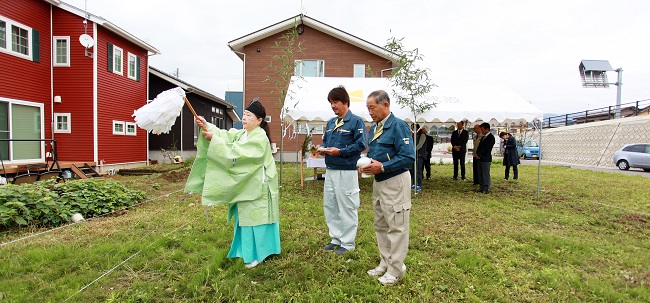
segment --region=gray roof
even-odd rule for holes
[[[584,70],[589,71],[614,71],[610,64],[607,60],[582,60],[581,62],[581,66],[584,67]]]

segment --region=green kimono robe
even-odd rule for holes
[[[258,127],[251,131],[246,140],[240,140],[246,131],[234,129],[222,130],[209,123],[208,129],[214,133],[211,141],[207,141],[203,136],[199,137],[197,144],[197,154],[185,187],[185,193],[202,193],[202,205],[215,205],[230,204],[229,220],[234,214],[233,206],[237,208],[239,226],[255,226],[279,222],[278,186],[277,171],[274,159],[272,155],[269,141],[264,130]]]

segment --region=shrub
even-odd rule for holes
[[[191,168],[194,162],[195,158],[195,156],[191,156],[193,157],[190,157],[184,160],[183,166],[186,167]]]

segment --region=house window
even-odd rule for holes
[[[354,64],[354,68],[353,77],[358,78],[365,78],[365,71],[366,67],[365,64]]]
[[[136,61],[137,61],[136,56],[130,53],[128,53],[128,78],[135,80],[137,80],[136,75],[137,66]]]
[[[126,122],[126,135],[132,136],[136,136],[137,135],[136,128],[136,123],[130,122]]]
[[[69,113],[56,113],[54,114],[55,122],[55,127],[54,132],[57,133],[71,133],[71,114]]]
[[[2,20],[0,20],[0,48],[6,49],[6,22]]]
[[[201,130],[201,128],[195,125],[194,126],[193,139],[193,143],[196,148],[197,144],[198,138],[199,137]]]
[[[54,49],[53,53],[54,55],[54,59],[53,66],[61,66],[70,67],[70,46],[69,42],[70,38],[69,36],[65,37],[60,37],[54,36]]]
[[[307,126],[306,124],[302,124],[298,126],[298,133],[301,134],[307,134],[308,129],[312,129],[313,127],[312,134],[323,134],[324,126],[325,125],[311,125]]]
[[[122,60],[123,62],[123,51],[122,49],[118,47],[113,45],[113,72],[120,75],[123,75]]]
[[[218,128],[223,129],[225,128],[224,119],[220,117],[212,117],[212,124],[213,124],[218,127]]]
[[[271,123],[271,116],[266,116],[265,119],[267,123]]]
[[[38,36],[38,34],[29,27],[23,25],[10,19],[0,16],[0,52],[3,52],[26,59],[32,60],[31,56],[32,54],[32,48],[31,48],[33,36]]]
[[[29,40],[28,30],[15,25],[11,25],[12,33],[11,35],[12,39],[12,51],[17,52],[24,55],[29,55],[29,48],[28,44]]]
[[[213,113],[223,115],[223,110],[222,108],[218,108],[213,106],[212,109],[212,111]]]
[[[116,135],[124,135],[125,133],[125,122],[121,121],[115,121],[114,119],[113,124],[113,134]]]
[[[324,60],[295,60],[295,67],[294,72],[296,76],[309,77],[324,77]]]
[[[31,139],[35,141],[13,141],[15,142],[0,141],[0,157],[4,160],[12,161],[17,160],[38,161],[43,159],[44,151],[44,146],[43,142],[37,141],[43,138],[43,121],[41,117],[43,116],[43,104],[12,99],[4,99],[0,96],[0,138],[5,139]]]

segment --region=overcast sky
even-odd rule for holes
[[[382,47],[390,37],[404,37],[405,48],[418,48],[425,58],[420,67],[430,68],[433,80],[439,85],[465,78],[501,82],[545,112],[560,114],[613,105],[616,101],[616,85],[607,89],[581,88],[578,67],[581,60],[608,60],[614,69],[623,68],[622,104],[650,98],[650,1],[642,0],[554,0],[540,1],[518,0],[401,1],[367,0],[358,1],[336,0],[302,0],[306,15]],[[181,79],[223,98],[225,91],[242,91],[242,61],[228,48],[227,42],[301,13],[301,0],[265,0],[246,1],[184,0],[62,0],[83,10],[85,2],[89,12],[104,18],[159,49],[163,54],[150,57],[150,65],[170,73],[178,70]],[[608,72],[609,82],[616,82],[617,72]]]

